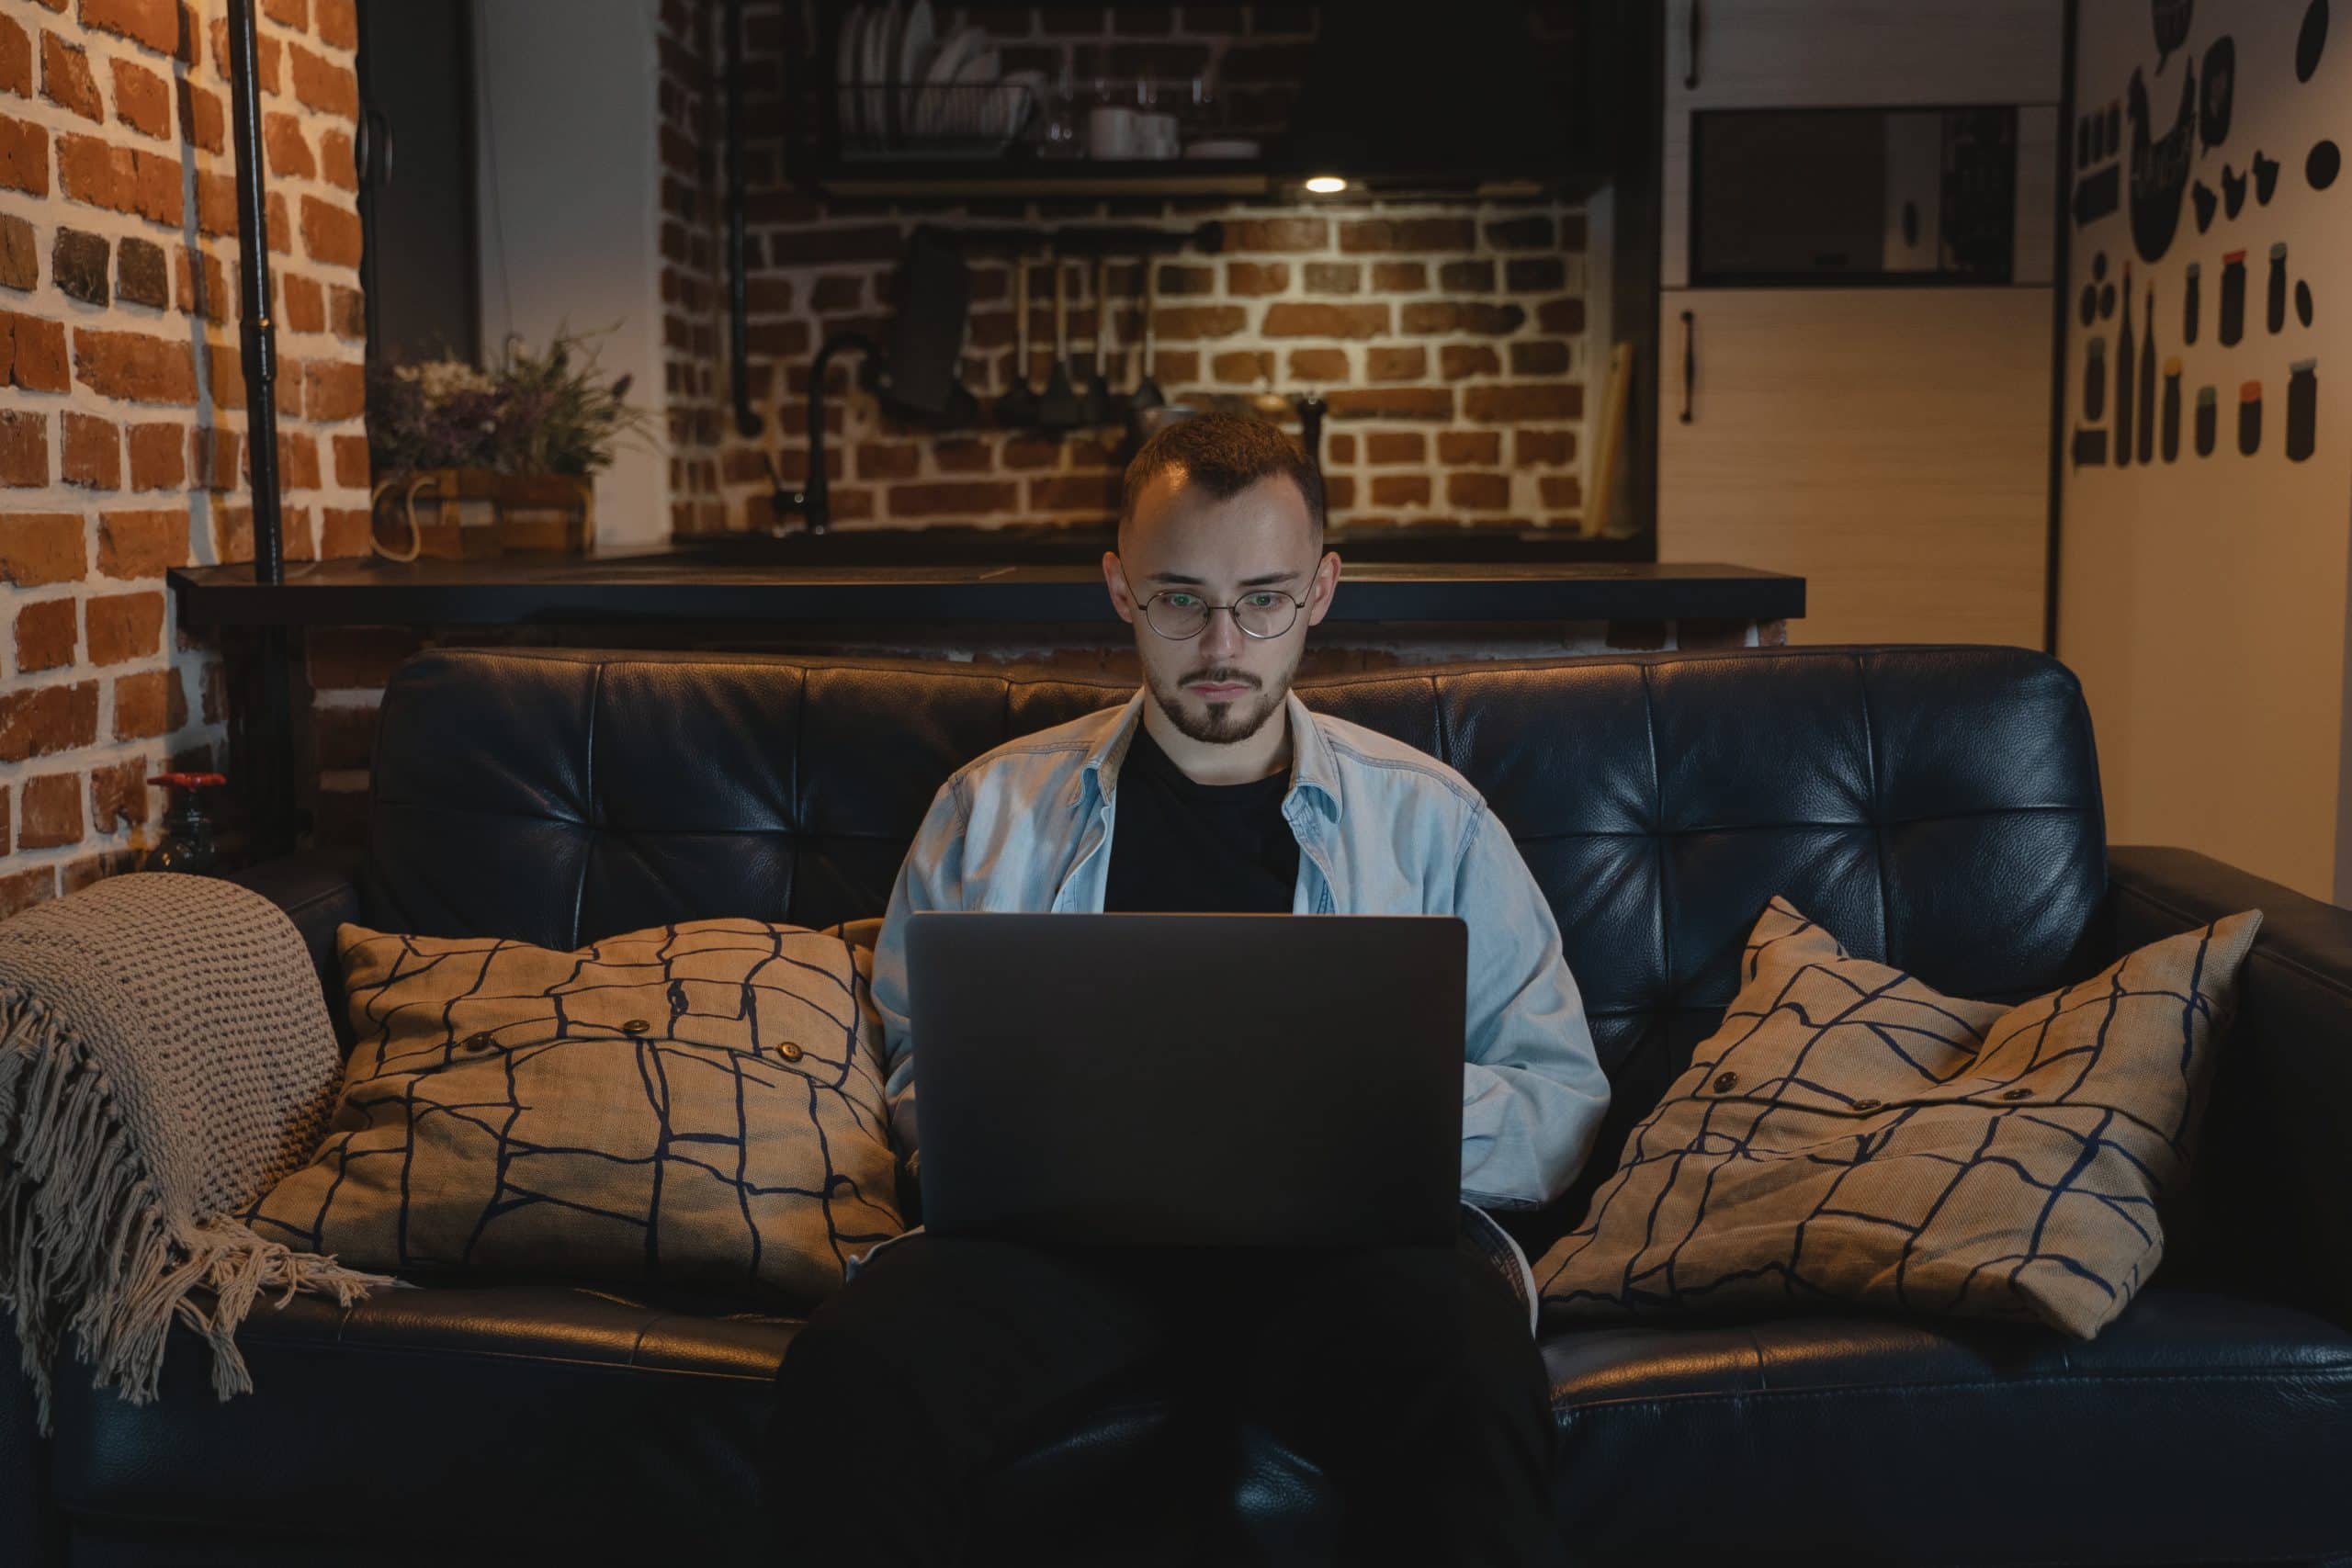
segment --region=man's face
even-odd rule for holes
[[[1166,468],[1154,477],[1137,501],[1119,552],[1106,553],[1102,565],[1115,609],[1133,625],[1147,690],[1182,735],[1207,744],[1230,744],[1250,739],[1281,708],[1301,659],[1306,630],[1327,613],[1340,562],[1336,554],[1318,554],[1306,500],[1287,476],[1270,476],[1221,502],[1185,483],[1181,470]],[[1308,600],[1288,630],[1275,638],[1254,638],[1242,634],[1230,613],[1213,611],[1205,629],[1188,640],[1169,639],[1151,629],[1142,607],[1156,592],[1185,593],[1216,605],[1231,605],[1253,592],[1274,592]]]

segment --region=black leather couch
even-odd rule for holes
[[[2051,659],[2007,648],[1890,647],[1637,656],[1327,679],[1302,688],[1309,704],[1395,734],[1452,762],[1488,796],[1552,899],[1616,1096],[1610,1130],[1585,1181],[1551,1211],[1510,1217],[1532,1253],[1573,1224],[1623,1136],[1719,1019],[1743,937],[1770,895],[1784,892],[1857,952],[1904,965],[1954,994],[2018,1000],[2095,972],[2120,951],[2251,905],[2267,913],[2222,1062],[2197,1188],[2170,1220],[2170,1253],[2147,1292],[2092,1345],[2036,1330],[1860,1315],[1582,1328],[1544,1337],[1563,1441],[1557,1507],[1583,1562],[2315,1562],[2352,1551],[2352,915],[2187,851],[2107,847],[2091,728],[2075,679]],[[114,1563],[695,1560],[790,1564],[792,1548],[760,1521],[752,1456],[793,1319],[627,1288],[553,1283],[391,1292],[346,1313],[312,1299],[257,1314],[243,1334],[258,1393],[216,1404],[195,1341],[174,1344],[161,1403],[135,1409],[62,1367],[54,1441],[35,1441],[19,1378],[0,1371],[0,1561]],[[975,668],[629,653],[438,651],[408,661],[386,691],[378,734],[370,852],[352,874],[301,859],[250,874],[311,935],[330,990],[336,920],[432,933],[499,933],[560,948],[660,921],[729,913],[820,924],[879,912],[912,829],[950,769],[1001,741],[1125,697],[1114,684]],[[998,1506],[1047,1520],[1161,1427],[1145,1403],[1110,1411],[1011,1471]],[[1327,1504],[1273,1466],[1238,1505],[1269,1534],[1312,1530]]]

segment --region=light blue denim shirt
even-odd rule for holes
[[[1468,926],[1460,1190],[1491,1251],[1510,1243],[1478,1210],[1537,1208],[1565,1191],[1589,1156],[1610,1094],[1552,912],[1510,838],[1467,780],[1437,759],[1359,725],[1311,713],[1294,692],[1287,699],[1294,763],[1282,810],[1300,846],[1295,914],[1457,914]],[[899,873],[875,950],[872,994],[885,1026],[890,1119],[895,1140],[919,1170],[916,1053],[907,1017],[906,917],[922,910],[1100,912],[1103,905],[1121,765],[1147,700],[1141,691],[1122,708],[1099,712],[1002,745],[960,769],[941,786]],[[1524,1257],[1515,1258],[1520,1285],[1526,1285]]]

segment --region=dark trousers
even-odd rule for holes
[[[1191,1464],[1139,1480],[1194,1488],[1182,1514],[1193,1540],[1173,1560],[1232,1564],[1272,1560],[1261,1542],[1232,1523],[1236,1479],[1272,1441],[1313,1467],[1306,1480],[1337,1499],[1337,1541],[1301,1561],[1556,1566],[1566,1561],[1548,1495],[1555,1438],[1545,1371],[1516,1296],[1471,1246],[1283,1251],[1055,1250],[922,1234],[888,1247],[819,1310],[791,1343],[780,1370],[767,1472],[770,1502],[794,1562],[898,1565],[1053,1561],[1053,1520],[1028,1522],[1029,1540],[991,1539],[983,1519],[991,1472],[1131,1393],[1169,1395]],[[1127,1506],[1099,1495],[1071,1506]]]

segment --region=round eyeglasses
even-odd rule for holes
[[[1293,627],[1306,600],[1277,590],[1261,589],[1243,593],[1230,604],[1210,604],[1202,594],[1182,590],[1164,590],[1148,598],[1142,605],[1148,624],[1156,634],[1172,640],[1188,640],[1204,633],[1216,610],[1227,609],[1240,633],[1256,640],[1280,637]]]

